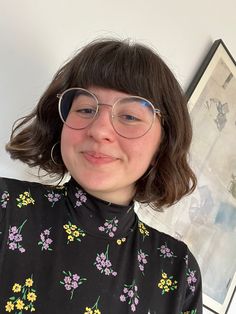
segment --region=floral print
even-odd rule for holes
[[[193,294],[195,292],[197,279],[195,275],[195,272],[197,271],[193,271],[189,269],[188,268],[187,275],[187,281],[189,289],[192,291]]]
[[[61,198],[61,194],[57,193],[52,190],[53,191],[47,191],[47,194],[44,195],[48,200],[51,204],[51,207],[53,207],[57,201],[58,202]]]
[[[36,311],[34,303],[35,302],[37,298],[36,291],[33,287],[33,277],[31,274],[31,277],[26,279],[24,285],[18,284],[20,283],[15,283],[12,288],[14,295],[10,297],[6,303],[5,308],[5,312],[10,312],[14,311],[14,314],[22,314],[28,312],[26,311],[32,312]]]
[[[17,206],[20,208],[24,206],[26,206],[30,204],[35,204],[35,200],[31,197],[30,192],[26,191],[21,194],[20,194],[18,198],[16,198]]]
[[[177,281],[175,280],[173,280],[173,276],[169,276],[169,278],[166,273],[162,271],[162,277],[159,282],[158,285],[158,286],[162,291],[162,295],[164,295],[164,294],[177,289]]]
[[[0,199],[0,207],[2,208],[6,208],[7,206],[7,204],[9,200],[10,196],[8,192],[6,191],[4,191],[1,196]]]
[[[160,249],[160,257],[169,258],[171,258],[176,257],[172,251],[168,248],[167,243],[164,244],[160,246],[162,247],[158,248],[159,251]]]
[[[139,268],[141,271],[144,276],[144,267],[147,263],[147,259],[148,255],[146,254],[140,249],[138,252],[138,258]]]
[[[120,245],[124,243],[125,241],[126,243],[126,238],[124,237],[125,238],[117,239],[116,242],[119,246]]]
[[[38,245],[42,247],[41,248],[42,251],[45,250],[51,251],[53,249],[51,248],[50,247],[51,243],[52,245],[53,240],[49,237],[50,235],[50,230],[51,228],[47,229],[45,229],[40,235],[40,240],[42,240],[38,242]]]
[[[85,237],[85,232],[77,226],[69,221],[67,224],[63,225],[63,227],[65,231],[67,234],[67,244],[76,240],[76,241],[81,242],[81,238]]]
[[[139,297],[137,292],[138,290],[138,288],[134,281],[131,285],[127,285],[127,284],[124,285],[123,294],[120,295],[120,300],[121,302],[125,302],[127,301],[131,308],[131,311],[134,312],[136,311],[136,308],[139,302]]]
[[[141,234],[143,238],[143,241],[147,235],[148,236],[149,236],[149,232],[144,224],[144,222],[143,224],[140,220],[138,223],[139,231]]]
[[[38,184],[24,183],[17,181],[8,185],[8,180],[0,179],[3,184],[0,191],[0,215],[2,219],[0,226],[0,260],[1,285],[0,294],[0,313],[23,314],[34,312],[65,314],[68,310],[72,314],[139,313],[155,313],[159,307],[163,309],[163,313],[182,314],[201,314],[201,278],[198,266],[195,260],[185,244],[149,227],[139,219],[133,210],[127,211],[130,205],[122,207],[111,204],[92,198],[76,186],[74,181],[61,190]]]
[[[98,307],[98,303],[100,298],[100,296],[99,296],[95,304],[91,307],[86,307],[85,310],[84,314],[102,314],[102,312],[100,311]]]
[[[68,272],[64,271],[63,272],[63,273],[65,276],[63,281],[60,281],[60,285],[61,283],[65,288],[68,291],[70,291],[70,300],[72,300],[74,293],[74,292],[78,287],[79,285],[83,284],[83,282],[87,280],[86,278],[82,278],[77,274],[72,274],[69,270]]]
[[[86,193],[81,190],[77,188],[77,192],[75,193],[76,201],[75,207],[79,207],[88,200],[87,199]]]
[[[23,239],[21,232],[22,229],[27,220],[25,220],[18,229],[17,226],[13,226],[9,228],[9,232],[8,239],[7,243],[10,250],[17,250],[21,253],[23,253],[25,252],[25,248],[21,245],[21,243]]]
[[[117,230],[118,222],[119,222],[117,218],[115,216],[114,218],[109,220],[107,218],[103,226],[99,226],[98,230],[99,229],[102,232],[108,233],[109,237],[114,237],[115,233]]]
[[[109,245],[108,245],[105,253],[97,254],[96,261],[95,260],[94,264],[100,272],[105,274],[106,276],[113,275],[111,276],[116,276],[117,274],[117,272],[112,269],[112,264],[110,260],[109,259],[108,250],[109,252]]]

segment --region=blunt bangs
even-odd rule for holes
[[[109,40],[103,41],[95,41],[83,48],[66,66],[67,66],[66,70],[70,76],[68,89],[70,87],[79,87],[88,88],[91,86],[97,86],[121,91],[133,95],[141,96],[146,98],[153,102],[154,106],[159,97],[153,93],[152,87],[153,83],[153,66],[157,65],[157,56],[150,50],[143,46],[138,44],[134,44],[128,40],[120,41]],[[159,85],[157,81],[155,85]]]

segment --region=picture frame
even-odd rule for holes
[[[187,90],[188,107],[193,127],[193,134],[190,152],[190,163],[196,175],[198,182],[197,187],[193,193],[185,197],[173,206],[162,212],[155,212],[148,206],[141,206],[137,208],[137,213],[145,223],[152,227],[169,234],[187,244],[197,260],[201,269],[203,288],[203,303],[207,313],[226,314],[230,306],[236,286],[236,149],[236,63],[223,41],[219,39],[214,42]]]
[[[236,162],[236,77],[236,63],[222,39],[215,41],[195,76],[186,93],[188,101],[188,105],[193,127],[193,138],[191,148],[191,160],[198,179],[197,199],[195,195],[195,205],[192,204],[188,210],[196,215],[205,215],[203,223],[205,227],[205,234],[209,246],[204,245],[206,252],[198,249],[195,255],[201,266],[203,281],[203,302],[205,307],[213,313],[226,314],[228,310],[235,291],[236,283]],[[199,245],[204,238],[200,237],[195,245]]]

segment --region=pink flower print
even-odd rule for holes
[[[117,230],[118,222],[119,222],[117,218],[116,217],[110,220],[106,219],[106,220],[103,226],[99,226],[98,229],[99,231],[107,233],[111,238],[114,237],[115,233]]]
[[[109,255],[108,253],[109,249],[109,245],[108,245],[105,253],[97,254],[96,260],[95,260],[94,264],[98,270],[102,273],[103,273],[107,276],[112,275],[112,276],[116,276],[118,274],[112,268],[112,264],[110,260],[109,259]]]
[[[49,246],[51,245],[53,241],[50,237],[50,232],[51,228],[47,229],[45,229],[40,235],[40,240],[42,240],[38,242],[38,245],[42,247],[41,248],[42,251],[45,250],[51,251],[53,249]]]
[[[10,244],[9,242],[9,249],[13,250],[17,249],[17,244],[15,242],[11,242]]]
[[[197,279],[195,275],[196,271],[191,271],[193,270],[188,269],[187,274],[187,280],[188,286],[190,290],[190,292],[191,290],[193,294],[194,293],[196,288]]]
[[[9,200],[10,196],[8,192],[6,191],[4,191],[1,196],[0,199],[0,207],[2,208],[6,208],[7,206],[7,204]]]
[[[70,291],[70,301],[73,297],[74,292],[78,287],[78,286],[82,284],[83,282],[87,280],[86,278],[82,278],[77,274],[72,274],[69,270],[68,272],[64,271],[63,272],[63,273],[65,276],[63,281],[60,281],[60,284],[64,286],[67,291]]]
[[[131,285],[127,285],[127,284],[124,285],[123,294],[120,295],[120,300],[121,302],[125,302],[127,301],[131,308],[131,311],[134,312],[136,311],[137,306],[139,302],[139,297],[137,291],[138,291],[138,287],[135,284],[135,280]]]
[[[57,201],[58,202],[61,198],[61,195],[60,194],[55,192],[56,191],[50,190],[52,191],[47,191],[47,194],[44,195],[48,200],[51,204],[51,207],[53,207]]]
[[[161,245],[161,247],[156,249],[160,250],[160,257],[169,258],[174,258],[176,257],[172,251],[167,247],[167,243],[163,244],[165,245]]]
[[[139,268],[141,271],[144,276],[144,267],[147,263],[147,259],[148,255],[143,252],[142,252],[141,248],[138,252],[138,257],[137,257],[139,264]]]
[[[83,204],[81,203],[85,203],[87,200],[87,198],[86,193],[81,190],[77,188],[77,193],[75,193],[75,196],[77,200],[76,199],[76,203],[75,207],[79,207]]]
[[[21,243],[23,239],[21,232],[22,229],[27,220],[26,219],[18,229],[16,226],[14,226],[9,228],[9,233],[7,243],[10,250],[17,250],[21,253],[24,253],[25,251],[26,250],[22,247]]]

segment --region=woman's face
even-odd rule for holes
[[[107,106],[101,106],[98,117],[87,128],[80,130],[75,130],[70,128],[64,124],[61,136],[61,152],[64,163],[73,178],[89,193],[104,200],[118,204],[129,204],[132,199],[135,192],[135,183],[146,171],[152,162],[160,144],[161,136],[161,127],[159,119],[155,119],[151,128],[144,136],[134,139],[123,138],[115,132],[110,120],[110,114],[111,108]],[[129,96],[128,94],[114,90],[97,87],[87,88],[99,99],[99,103],[112,105],[117,99]]]

